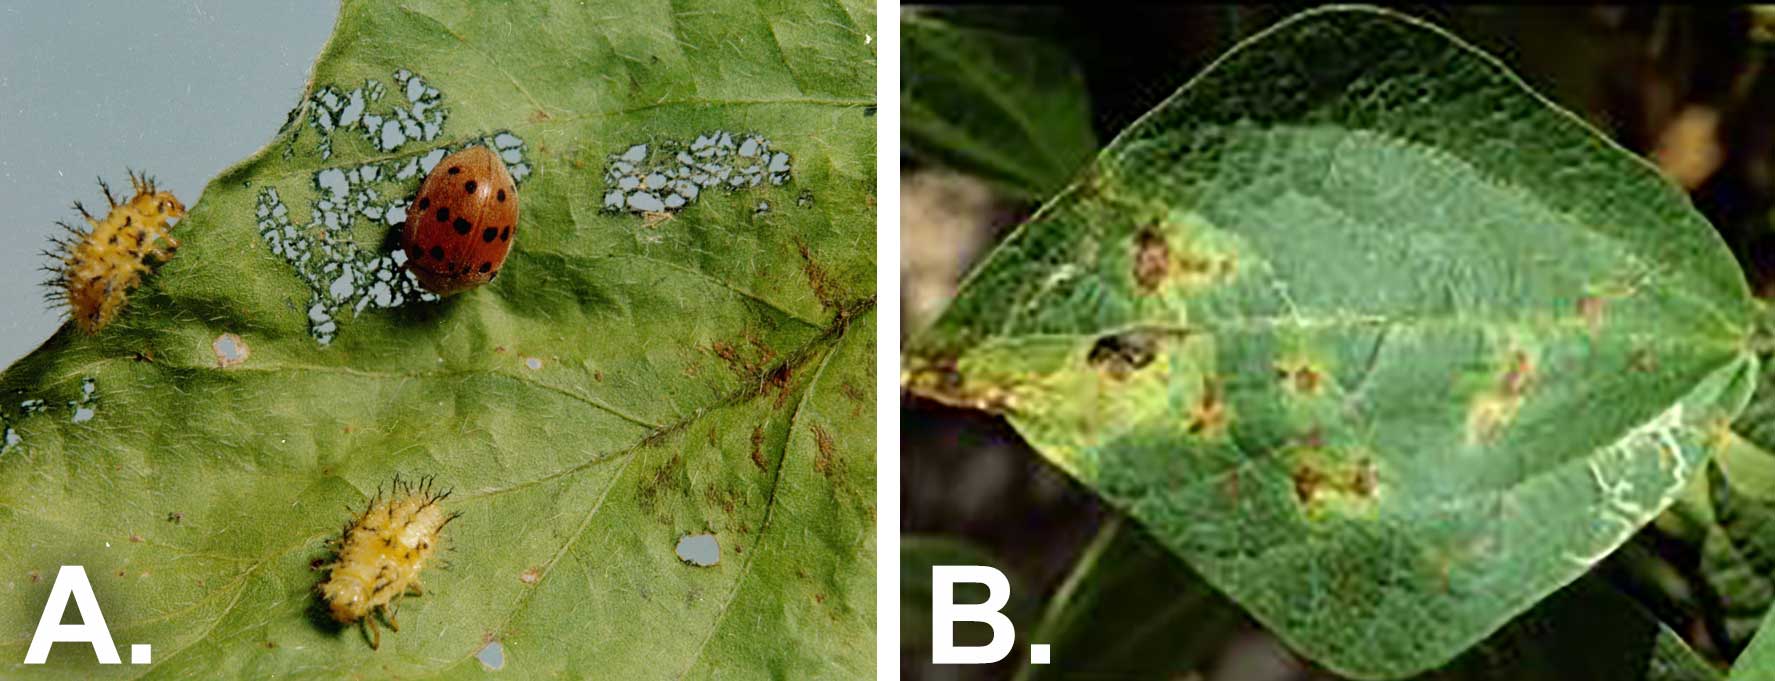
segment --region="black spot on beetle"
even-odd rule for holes
[[[440,207],[435,214],[436,220],[440,222],[448,222],[450,218],[450,213],[448,207]]]
[[[442,260],[444,256],[444,252],[441,246],[434,245],[429,252],[432,258],[438,260]]]
[[[512,227],[508,226],[502,229],[500,236],[501,241],[508,241],[510,237]]]
[[[468,180],[464,186],[466,192],[472,194],[476,191],[477,183],[473,180]]]
[[[451,175],[455,175],[460,173],[460,167],[456,166],[451,166],[447,172]]]
[[[497,201],[504,202],[506,198],[506,194],[504,189],[499,189],[496,194]]]
[[[472,227],[471,223],[465,219],[459,217],[454,221],[453,226],[456,232],[460,235],[466,235],[471,231]]]
[[[497,237],[499,230],[496,228],[489,227],[484,230],[482,234],[483,241],[489,243],[493,242],[496,237]]]
[[[491,262],[483,262],[479,268],[479,272],[486,273],[490,271],[491,267]]]
[[[426,197],[419,199],[418,206],[419,210],[423,211],[429,209],[430,204],[429,197]]]

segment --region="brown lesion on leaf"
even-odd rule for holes
[[[1141,230],[1135,237],[1134,276],[1142,293],[1151,294],[1158,290],[1169,273],[1171,257],[1169,246],[1162,235],[1150,226]]]
[[[1218,438],[1224,436],[1231,419],[1230,409],[1225,402],[1221,380],[1205,375],[1199,397],[1191,406],[1186,423],[1186,430],[1190,435],[1205,438]]]
[[[765,392],[776,391],[776,397],[774,403],[774,408],[781,409],[786,403],[792,387],[793,370],[788,363],[777,365],[765,378],[764,386]]]
[[[1628,369],[1633,372],[1647,374],[1656,373],[1660,367],[1657,357],[1648,347],[1635,347],[1629,354]]]
[[[1604,323],[1607,300],[1599,296],[1585,295],[1577,301],[1577,311],[1579,316],[1584,322],[1592,337],[1599,335]]]
[[[836,472],[836,445],[831,435],[822,427],[818,424],[811,424],[810,429],[814,436],[816,445],[815,468],[821,474],[829,478]]]
[[[1230,279],[1237,273],[1237,260],[1231,256],[1187,247],[1179,248],[1172,245],[1159,225],[1147,225],[1138,231],[1133,238],[1132,273],[1139,292],[1146,295],[1156,294],[1169,284],[1190,288]]]
[[[1533,357],[1526,350],[1514,349],[1507,354],[1493,386],[1477,395],[1469,409],[1466,427],[1468,444],[1477,444],[1492,441],[1512,422],[1536,379],[1537,368]]]
[[[840,385],[840,394],[845,398],[852,403],[852,410],[850,415],[854,418],[862,415],[863,408],[868,404],[868,400],[862,390],[853,385],[847,380]]]
[[[1290,474],[1297,499],[1303,505],[1310,505],[1317,496],[1320,488],[1326,480],[1324,473],[1314,466],[1302,464],[1296,467]]]
[[[1324,388],[1326,377],[1324,368],[1306,359],[1298,358],[1288,358],[1277,362],[1274,366],[1275,379],[1291,394],[1311,397],[1319,395]]]
[[[1107,377],[1117,380],[1125,380],[1135,372],[1148,366],[1156,358],[1160,344],[1160,335],[1142,330],[1101,336],[1093,345],[1087,355],[1087,363]]]
[[[644,511],[651,513],[657,510],[659,499],[665,493],[673,491],[689,494],[689,480],[685,473],[686,469],[682,454],[674,453],[672,457],[642,479],[636,497],[638,504]],[[661,517],[661,522],[669,522],[669,518]]]
[[[710,483],[705,486],[704,498],[706,502],[713,506],[721,508],[725,514],[731,517],[735,514],[740,501],[738,492],[731,489],[723,490]]]
[[[737,374],[744,378],[755,378],[761,375],[763,371],[758,359],[749,357],[733,344],[723,341],[713,341],[709,347],[709,352],[724,362]]]
[[[803,261],[803,272],[816,299],[824,308],[839,308],[844,297],[840,288],[815,258],[810,248],[798,238],[794,242]]]
[[[1304,507],[1312,507],[1335,496],[1356,500],[1371,500],[1375,497],[1379,484],[1377,467],[1371,459],[1362,456],[1347,464],[1326,463],[1322,457],[1310,456],[1298,461],[1290,473],[1296,500]]]
[[[1368,498],[1374,496],[1378,483],[1378,472],[1372,461],[1364,459],[1359,462],[1350,479],[1351,484],[1350,489],[1353,493],[1361,497]]]
[[[764,339],[749,331],[746,334],[747,343],[755,349],[761,359],[761,363],[769,363],[773,361],[778,357],[777,352],[766,343]]]
[[[1016,406],[1010,391],[1005,387],[980,383],[970,383],[958,368],[956,358],[951,355],[932,358],[912,359],[902,373],[901,384],[909,393],[953,407],[977,410],[995,414],[1007,414],[1015,411]]]
[[[1191,286],[1230,279],[1236,272],[1236,262],[1231,256],[1204,256],[1199,258],[1193,257],[1186,257],[1177,261],[1181,265],[1177,268],[1180,275],[1178,279],[1186,285]]]

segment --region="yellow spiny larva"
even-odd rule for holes
[[[53,276],[43,284],[50,289],[47,299],[67,305],[69,317],[86,333],[96,333],[118,315],[131,291],[139,285],[151,262],[168,261],[179,244],[170,234],[172,220],[184,217],[186,208],[169,192],[159,190],[147,175],[130,172],[133,196],[120,203],[103,181],[98,182],[110,208],[103,218],[95,218],[78,201],[73,204],[87,224],[82,228],[63,222],[56,223],[69,234],[52,240],[55,245],[44,253],[53,260],[45,269]]]
[[[363,512],[346,524],[340,538],[336,539],[336,560],[329,565],[329,578],[317,587],[333,618],[343,624],[362,623],[370,635],[372,648],[379,648],[380,632],[374,619],[377,610],[393,631],[399,631],[396,613],[400,599],[409,594],[422,595],[419,574],[438,548],[441,529],[461,514],[444,512],[440,504],[451,491],[433,492],[431,477],[408,483],[396,476],[389,496],[385,499],[380,488]]]

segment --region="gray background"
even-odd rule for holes
[[[73,219],[72,200],[104,205],[95,180],[102,175],[115,189],[128,186],[125,167],[148,171],[190,207],[209,178],[268,143],[300,96],[311,64],[330,33],[338,8],[332,2],[252,3],[219,1],[151,2],[44,0],[0,0],[0,366],[8,365],[47,339],[61,323],[61,312],[42,301],[43,251],[58,219]]]

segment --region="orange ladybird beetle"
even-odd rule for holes
[[[500,158],[485,146],[472,146],[442,158],[426,178],[408,208],[402,242],[407,257],[406,264],[424,288],[439,295],[449,295],[487,283],[497,275],[507,255],[517,227],[519,208],[515,183]]]

